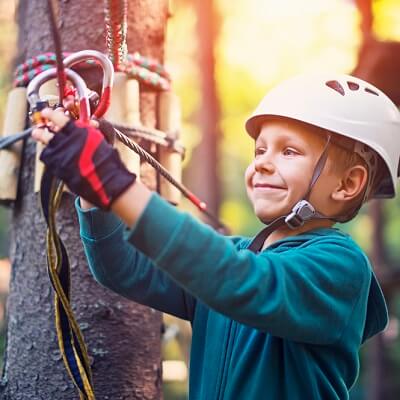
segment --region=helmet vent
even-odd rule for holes
[[[337,81],[335,80],[331,80],[333,81],[328,81],[325,83],[326,85],[327,86],[341,94],[343,97],[345,94],[345,93],[344,89],[341,84]]]
[[[380,95],[375,91],[367,87],[364,89],[367,93],[368,93],[378,96]]]
[[[347,84],[350,90],[354,91],[359,90],[360,87],[359,84],[356,83],[351,81],[348,81]]]

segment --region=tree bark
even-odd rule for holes
[[[8,306],[8,326],[5,364],[1,386],[2,399],[77,399],[78,395],[65,369],[58,348],[54,324],[53,292],[46,270],[45,227],[44,220],[38,207],[38,195],[33,192],[33,179],[35,148],[34,143],[28,143],[24,151],[24,160],[21,172],[19,199],[14,208],[11,229],[11,245],[12,273]],[[161,399],[161,372],[160,353],[161,313],[128,301],[99,286],[90,275],[79,237],[79,229],[71,194],[65,194],[57,217],[57,226],[69,254],[72,277],[72,303],[75,314],[84,334],[92,364],[96,399]],[[86,49],[95,49],[105,52],[104,13],[103,2],[92,0],[66,0],[58,2],[58,18],[64,51],[76,51]],[[128,49],[162,61],[167,13],[167,0],[129,0],[128,25]],[[18,13],[19,33],[17,63],[44,52],[54,50],[45,4],[42,0],[20,0]],[[143,122],[149,126],[155,126],[155,94],[149,91],[141,95],[141,113]]]
[[[359,51],[357,64],[352,73],[353,75],[366,80],[374,85],[384,92],[397,106],[400,105],[400,86],[398,83],[398,73],[400,66],[400,42],[392,41],[382,41],[376,38],[373,29],[373,25],[374,17],[372,7],[372,0],[357,0],[356,3],[360,13],[360,28],[362,35],[362,39]]]
[[[199,45],[198,63],[199,67],[201,102],[199,107],[198,116],[199,125],[201,130],[201,141],[193,152],[191,162],[185,176],[191,187],[200,198],[207,203],[209,210],[216,216],[219,209],[221,193],[220,189],[221,185],[217,172],[218,160],[218,152],[220,132],[219,125],[220,112],[215,79],[215,57],[214,50],[216,39],[218,35],[218,17],[213,0],[195,0],[194,5],[197,17],[197,36]]]

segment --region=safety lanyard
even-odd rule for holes
[[[62,242],[56,231],[55,224],[55,214],[60,202],[63,190],[63,183],[54,177],[48,169],[45,169],[41,182],[40,197],[42,210],[47,226],[47,267],[50,280],[55,292],[54,300],[55,312],[55,323],[59,347],[66,368],[74,384],[78,390],[79,394],[81,400],[95,400],[90,364],[86,346],[80,329],[72,311],[70,300],[70,268],[68,256],[65,247]]]

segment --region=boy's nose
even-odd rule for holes
[[[269,156],[265,153],[260,156],[256,157],[255,161],[254,162],[255,170],[260,173],[261,172],[270,172],[270,173],[275,171],[275,167]]]

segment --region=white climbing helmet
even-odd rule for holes
[[[380,198],[394,197],[396,190],[396,182],[400,174],[400,112],[392,101],[381,91],[367,82],[349,75],[339,74],[308,74],[292,78],[284,82],[273,89],[265,96],[255,111],[246,122],[246,131],[255,139],[259,133],[262,125],[268,116],[281,116],[301,121],[333,132],[355,140],[368,146],[376,152],[382,159],[386,168],[380,183],[371,197]],[[362,149],[358,152],[362,156]]]

